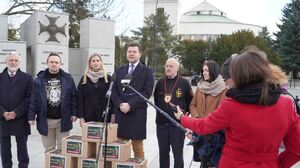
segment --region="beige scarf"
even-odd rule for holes
[[[204,94],[208,94],[213,96],[217,96],[220,93],[227,87],[224,81],[224,80],[221,75],[217,75],[219,76],[214,80],[215,81],[209,82],[202,80],[197,84],[198,89],[202,91]]]
[[[103,78],[104,76],[104,71],[102,70],[96,72],[91,70],[90,69],[87,73],[87,75],[91,80],[93,83],[97,83],[99,79],[99,78]]]

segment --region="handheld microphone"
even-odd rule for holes
[[[177,112],[177,105],[173,104],[174,103],[169,102],[169,104],[172,108],[173,110]],[[185,113],[185,111],[179,107],[182,112]]]
[[[108,90],[107,91],[105,96],[107,97],[111,96],[112,91],[112,87],[114,83],[114,82],[116,79],[116,74],[114,73],[111,78],[111,82]]]

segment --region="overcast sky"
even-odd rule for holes
[[[282,10],[285,5],[292,0],[206,0],[210,3],[219,9],[226,13],[228,18],[244,23],[253,24],[261,26],[267,26],[270,33],[277,31],[276,23],[281,23],[280,20],[282,17]],[[125,6],[125,10],[122,12],[122,16],[116,20],[116,34],[118,35],[127,29],[131,30],[142,26],[143,22],[143,0],[122,0]],[[182,12],[186,12],[201,3],[204,0],[181,0],[182,8]],[[9,0],[0,0],[0,14],[8,9],[8,4]],[[23,20],[16,18],[10,18],[9,21],[11,23],[17,23],[17,26],[19,26],[16,20]]]

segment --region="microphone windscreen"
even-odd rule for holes
[[[128,74],[124,77],[125,78],[121,80],[121,83],[124,85],[126,85],[130,83],[131,79],[131,75]]]

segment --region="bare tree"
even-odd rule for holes
[[[3,13],[1,14],[8,15],[15,15],[19,14],[24,15],[30,15],[36,11],[64,11],[67,7],[68,6],[72,5],[76,7],[76,5],[80,4],[84,4],[87,8],[92,16],[96,17],[105,18],[114,18],[120,15],[123,8],[122,6],[123,4],[121,0],[66,0],[10,0],[9,3],[9,9]]]
[[[79,25],[81,20],[87,17],[95,17],[107,19],[115,19],[120,16],[124,8],[124,2],[121,0],[9,0],[9,9],[2,14],[11,16],[26,15],[30,15],[36,11],[46,11],[65,12],[69,14],[69,19],[70,23],[69,34],[70,37],[69,46],[75,48],[79,47],[79,30],[80,26]]]

